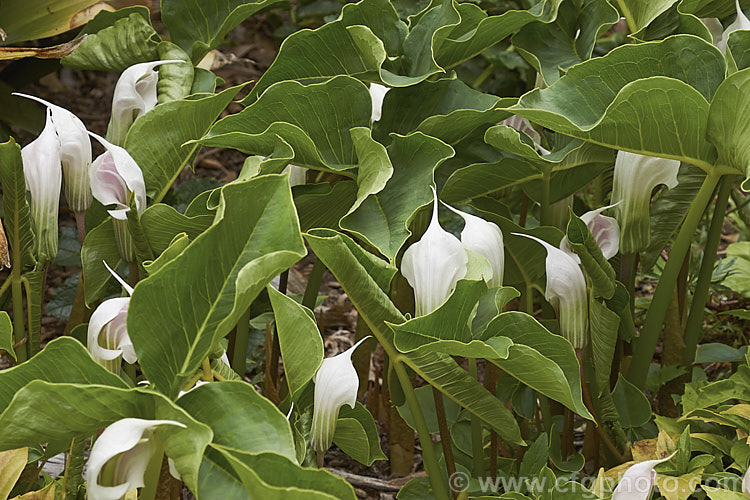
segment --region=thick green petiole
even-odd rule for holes
[[[244,377],[246,369],[246,360],[249,341],[250,323],[250,311],[249,307],[240,317],[236,326],[235,340],[234,345],[234,350],[232,354],[232,368],[240,377]]]
[[[694,201],[691,205],[680,230],[673,244],[668,258],[647,313],[640,335],[635,342],[633,356],[627,376],[628,380],[642,390],[645,385],[646,378],[653,356],[672,293],[685,257],[689,249],[697,227],[706,208],[713,195],[714,190],[720,178],[719,174],[711,173],[705,179]]]
[[[471,427],[472,451],[474,466],[474,473],[475,477],[485,477],[484,462],[484,452],[482,438],[482,425],[480,420],[477,416],[472,414],[471,417]],[[478,379],[477,360],[474,358],[469,358],[468,361],[469,372],[474,379]]]

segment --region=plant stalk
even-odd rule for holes
[[[637,30],[637,26],[635,25],[635,21],[633,16],[629,9],[625,0],[617,0],[617,3],[622,13],[626,20],[629,29],[631,33],[635,33]]]
[[[448,477],[452,477],[456,470],[451,441],[450,434],[447,424],[443,396],[439,390],[433,386],[432,388],[438,425],[440,433],[441,443],[445,460]]]
[[[481,422],[477,416],[472,413],[471,418],[472,451],[474,466],[474,473],[475,477],[485,477],[484,462],[484,454],[482,438],[482,427]],[[468,358],[469,373],[474,379],[478,379],[477,360],[474,358]]]
[[[654,294],[639,337],[635,341],[634,351],[627,377],[630,382],[640,389],[644,388],[647,374],[658,340],[661,327],[665,317],[671,295],[674,289],[684,258],[690,247],[694,233],[720,179],[720,174],[709,173],[704,181],[689,210],[671,249],[669,256]]]
[[[705,304],[708,298],[710,284],[726,211],[728,200],[734,180],[732,176],[725,176],[721,182],[713,215],[709,229],[696,285],[684,333],[685,345],[685,362],[690,363],[694,360],[703,320]]]
[[[249,341],[250,323],[250,309],[248,308],[240,317],[236,326],[234,349],[232,356],[232,368],[240,377],[244,377],[246,370],[246,364],[247,352]]]
[[[62,489],[63,493],[62,498],[64,500],[68,499],[75,500],[80,486],[83,482],[82,476],[85,459],[86,437],[73,438],[67,460],[63,478]]]
[[[27,360],[29,356],[28,353],[29,343],[26,338],[24,318],[23,295],[21,272],[20,273],[21,265],[20,252],[16,252],[14,248],[13,266],[11,277],[11,287],[13,311],[14,342],[19,346],[15,351],[17,361],[19,364]]]
[[[309,308],[310,310],[314,310],[319,291],[325,271],[325,266],[320,259],[316,258],[315,262],[309,276],[308,281],[302,301],[302,305]]]
[[[542,189],[540,207],[540,225],[547,226],[552,224],[551,218],[550,201],[550,192],[551,172],[549,168],[543,173],[542,184]]]
[[[397,375],[400,384],[404,393],[406,400],[410,407],[422,448],[422,457],[425,469],[427,472],[433,494],[437,500],[449,500],[451,496],[447,483],[443,479],[435,453],[431,437],[420,406],[409,377],[401,361],[392,357],[391,362],[393,369]]]

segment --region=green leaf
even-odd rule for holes
[[[351,485],[343,479],[338,477],[323,469],[312,469],[302,468],[285,458],[271,453],[265,453],[257,455],[235,452],[230,452],[219,449],[234,469],[251,498],[261,498],[271,500],[284,500],[290,498],[303,498],[313,500],[355,500],[356,496]]]
[[[279,344],[284,365],[284,373],[293,400],[297,398],[302,390],[314,376],[321,364],[324,357],[324,346],[320,332],[311,311],[294,300],[279,292],[271,285],[267,289],[273,310]]]
[[[85,301],[87,305],[92,305],[105,294],[109,281],[113,278],[102,262],[106,262],[112,269],[117,269],[121,262],[120,254],[117,248],[112,220],[108,218],[100,224],[87,232],[81,251],[81,257],[85,290]]]
[[[559,402],[583,417],[593,421],[593,418],[583,403],[581,386],[580,367],[572,345],[563,337],[551,333],[532,317],[524,313],[514,311],[501,314],[487,326],[486,336],[505,336],[513,341],[507,359],[490,359],[490,361],[523,383],[554,400]]]
[[[3,222],[13,259],[20,257],[20,262],[11,261],[11,266],[21,266],[23,270],[34,267],[35,259],[33,255],[34,237],[30,215],[30,210],[26,195],[26,188],[20,147],[12,138],[7,142],[0,144],[0,183],[3,189]]]
[[[237,0],[220,1],[216,0],[162,0],[161,5],[162,20],[169,30],[171,39],[175,43],[188,53],[196,65],[206,53],[218,46],[229,32],[247,18],[267,7],[277,3],[281,0],[261,0],[257,1]]]
[[[677,35],[658,42],[621,46],[603,57],[592,59],[574,67],[563,77],[546,89],[533,91],[525,95],[510,110],[552,130],[609,147],[645,154],[683,160],[710,171],[716,157],[715,149],[705,139],[708,116],[708,105],[724,75],[725,66],[719,50],[700,38],[689,35]],[[593,102],[590,95],[598,95]]]
[[[185,233],[192,241],[212,224],[215,217],[211,214],[205,214],[192,216],[184,215],[178,212],[171,206],[159,203],[148,207],[141,216],[140,221],[151,248],[157,256],[163,252],[172,244],[175,237],[181,233]]]
[[[0,408],[6,408],[16,392],[33,380],[42,380],[55,383],[92,384],[104,385],[122,388],[128,387],[123,380],[108,371],[93,360],[84,346],[72,338],[68,337],[60,337],[48,343],[42,351],[23,364],[0,371]]]
[[[650,271],[656,263],[661,253],[675,234],[705,179],[705,173],[698,168],[686,164],[682,164],[678,173],[678,184],[676,188],[661,191],[650,209],[651,243],[641,254],[641,269],[645,272]]]
[[[379,436],[373,417],[361,403],[357,402],[354,409],[346,405],[342,407],[339,413],[333,440],[334,444],[347,454],[364,465],[370,467],[375,460],[388,460],[381,448]]]
[[[592,298],[589,309],[590,329],[593,360],[598,396],[605,390],[609,390],[609,384],[611,368],[618,336],[618,329],[620,321],[618,315],[610,310],[603,304]]]
[[[736,169],[738,173],[744,173],[743,189],[750,190],[750,143],[748,139],[747,130],[750,123],[750,98],[748,94],[750,90],[750,69],[746,69],[730,75],[719,87],[709,109],[707,137],[717,148],[719,163]]]
[[[439,140],[418,132],[405,136],[394,135],[387,149],[390,161],[393,166],[393,173],[383,189],[376,194],[371,194],[355,209],[342,218],[340,222],[341,228],[357,235],[375,247],[393,263],[398,252],[411,234],[408,226],[414,213],[433,199],[429,186],[433,183],[434,170],[444,161],[453,155],[453,149]]]
[[[13,338],[13,326],[10,317],[6,311],[0,311],[0,350],[5,350],[9,356],[13,357],[13,359],[17,360],[13,347],[14,343]]]
[[[534,22],[526,25],[512,38],[513,44],[524,58],[542,75],[547,84],[551,84],[558,80],[560,76],[572,66],[590,58],[597,40],[601,35],[619,21],[620,16],[616,9],[605,0],[564,1],[559,8],[557,18],[552,23]]]
[[[69,0],[54,3],[54,9],[47,9],[50,5],[49,0],[33,0],[24,2],[15,2],[4,4],[3,9],[3,29],[8,39],[3,40],[2,45],[11,44],[23,41],[47,38],[64,32],[85,23],[90,16],[85,15],[87,10],[99,2],[95,0]]]
[[[726,276],[722,281],[723,285],[745,297],[750,297],[750,242],[738,242],[730,244],[727,248],[727,258],[730,262],[729,269]]]
[[[364,127],[358,127],[350,130],[351,135],[358,161],[357,184],[358,188],[356,200],[347,213],[349,214],[355,211],[369,195],[373,195],[383,190],[393,173],[393,167],[385,147],[371,138],[371,129]]]
[[[623,428],[636,428],[645,424],[650,420],[652,412],[650,403],[642,391],[628,381],[620,374],[618,380],[612,393],[612,397],[620,417],[620,422]]]
[[[750,47],[750,32],[746,30],[739,30],[730,33],[727,44],[727,65],[731,68],[732,72],[747,69],[750,65],[750,54],[748,50]]]
[[[300,221],[301,230],[305,232],[315,228],[339,229],[339,220],[348,212],[349,208],[356,200],[357,186],[354,181],[342,181],[333,185],[327,184],[316,185],[316,191],[309,190],[303,191],[295,189],[295,203]],[[318,185],[326,191],[317,190]]]
[[[735,13],[735,2],[731,0],[682,0],[679,7],[681,12],[690,13],[698,17],[714,17],[723,18]],[[748,4],[746,0],[742,0],[743,8],[747,8]]]
[[[386,323],[399,324],[406,320],[381,288],[389,283],[395,269],[385,262],[365,252],[348,237],[330,230],[317,230],[306,235],[306,239],[315,253],[338,280],[363,319],[382,345],[394,352],[393,335]],[[522,443],[520,431],[512,415],[498,399],[483,387],[464,370],[449,355],[427,352],[404,355],[403,361],[429,383],[433,385],[451,399],[484,421],[509,443]]]
[[[548,22],[555,20],[562,0],[542,0],[527,10],[509,10],[500,15],[494,16],[489,16],[478,6],[468,2],[456,5],[462,22],[445,33],[445,39],[433,42],[435,50],[435,59],[440,66],[447,69],[455,66],[475,56],[501,41],[527,24],[535,21]]]
[[[28,452],[27,448],[14,449],[0,454],[0,500],[7,500],[13,488],[27,464]]]
[[[217,122],[199,142],[203,145],[234,148],[248,154],[271,155],[280,139],[286,142],[294,150],[294,165],[339,171],[352,168],[356,162],[355,148],[349,131],[353,128],[370,126],[371,104],[368,90],[360,81],[346,76],[340,76],[322,83],[306,85],[291,81],[281,82],[271,87],[255,102],[239,113],[225,117]]]
[[[567,240],[574,251],[579,257],[582,265],[593,286],[593,297],[611,299],[615,291],[615,281],[616,275],[612,266],[604,257],[598,243],[591,233],[587,225],[571,210],[570,219],[567,225]]]
[[[745,500],[747,497],[740,492],[711,487],[712,486],[701,485],[701,489],[705,491],[708,496],[711,500]]]
[[[159,60],[182,60],[187,62],[180,64],[165,64],[158,67],[158,79],[157,86],[158,104],[162,104],[168,102],[183,99],[192,93],[191,90],[193,85],[194,69],[189,56],[181,49],[176,45],[168,41],[163,41],[158,46]],[[214,93],[212,88],[210,93]]]
[[[195,388],[179,398],[177,404],[194,418],[210,427],[213,433],[212,445],[221,446],[230,449],[248,453],[257,453],[272,452],[295,460],[295,449],[291,429],[287,420],[274,404],[256,392],[252,385],[239,381],[227,381],[205,384]]]
[[[737,349],[728,345],[719,343],[702,344],[697,347],[695,359],[692,364],[716,363],[741,362],[744,360],[748,350],[746,345],[743,349]]]
[[[624,16],[628,18],[630,24],[632,21],[631,31],[636,32],[641,30],[646,27],[661,14],[669,9],[677,0],[621,0],[617,2],[621,7]]]
[[[0,426],[5,431],[0,438],[0,450],[36,445],[40,442],[55,442],[93,435],[97,430],[123,418],[131,418],[176,420],[186,427],[166,426],[156,431],[165,444],[167,456],[173,459],[178,470],[190,490],[196,490],[199,464],[205,448],[213,436],[210,428],[196,421],[164,396],[145,389],[125,389],[95,385],[85,385],[66,383],[52,383],[41,380],[33,380],[17,392],[16,396],[0,415]]]
[[[61,60],[62,65],[71,68],[89,70],[102,70],[120,72],[134,64],[158,59],[159,36],[151,25],[148,8],[137,6],[118,12],[101,11],[82,32],[87,34],[86,38],[74,52]]]
[[[216,342],[230,330],[260,291],[271,279],[307,254],[302,241],[286,175],[270,175],[227,185],[221,189],[216,222],[192,242],[189,247],[155,274],[140,282],[133,293],[128,312],[128,330],[144,374],[162,392],[174,397],[209,353]]]
[[[142,169],[147,191],[152,194],[155,202],[161,201],[184,166],[197,152],[199,145],[195,143],[185,144],[187,142],[198,139],[204,135],[237,93],[242,89],[243,84],[225,90],[221,93],[198,99],[172,101],[159,105],[136,120],[128,132],[124,146]]]
[[[414,389],[415,394],[424,417],[428,429],[431,434],[435,434],[439,432],[439,427],[432,387],[428,386],[422,386]],[[451,400],[444,398],[444,408],[446,416],[446,423],[450,429],[458,419],[461,408]],[[409,405],[405,404],[397,407],[399,414],[410,427],[416,430],[412,413]]]

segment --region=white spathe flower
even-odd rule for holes
[[[750,467],[749,467],[745,474],[744,474],[741,485],[742,493],[750,497]]]
[[[675,453],[663,459],[644,461],[629,467],[623,475],[613,493],[611,500],[648,500],[651,496],[656,474],[654,467],[659,464],[669,460],[676,454]]]
[[[87,347],[93,359],[115,373],[119,373],[119,358],[122,357],[127,363],[134,364],[137,358],[132,342],[129,337],[126,328],[127,312],[133,289],[104,262],[105,266],[109,271],[120,283],[130,296],[109,299],[101,303],[93,313],[88,325],[87,336]]]
[[[465,223],[464,227],[461,233],[461,242],[466,249],[473,251],[487,258],[492,268],[493,272],[492,278],[486,282],[491,287],[495,287],[502,286],[504,271],[504,263],[505,259],[503,235],[499,227],[495,224],[478,217],[459,210],[447,204],[442,203],[455,213],[462,217]]]
[[[129,207],[129,193],[133,195],[136,208],[140,215],[146,207],[146,189],[142,171],[130,154],[123,148],[113,144],[93,133],[89,133],[106,148],[106,152],[95,159],[90,170],[90,180],[93,196],[104,205],[114,205],[118,208],[107,211],[114,218],[120,220],[126,220]]]
[[[583,273],[575,259],[571,255],[536,237],[527,234],[513,233],[514,235],[529,238],[543,245],[547,252],[545,263],[546,269],[546,281],[545,298],[552,305],[556,312],[562,335],[572,344],[575,349],[581,349],[585,347],[587,342],[588,322],[588,300],[586,280]]]
[[[609,260],[617,254],[619,250],[620,230],[617,220],[615,218],[602,215],[603,211],[613,207],[612,205],[593,210],[585,213],[580,218],[587,226],[600,248],[605,259]],[[574,257],[574,259],[578,259],[565,235],[560,242],[560,249]]]
[[[313,449],[319,452],[324,452],[330,447],[334,436],[339,410],[345,404],[354,409],[359,385],[359,378],[351,360],[354,350],[371,336],[367,336],[362,339],[345,351],[333,357],[324,359],[321,365],[313,378],[315,384],[313,418],[310,436]]]
[[[369,90],[372,102],[372,113],[371,118],[372,122],[379,121],[382,115],[382,107],[384,98],[386,94],[391,88],[375,83],[370,83]]]
[[[162,60],[135,64],[125,69],[120,76],[115,86],[112,104],[111,116],[108,128],[107,137],[113,144],[122,145],[131,126],[137,118],[154,108],[157,103],[157,92],[158,74],[155,70],[156,66],[172,63],[185,63],[181,60]]]
[[[676,160],[647,156],[623,151],[619,151],[617,155],[614,170],[612,204],[617,205],[615,215],[620,227],[620,251],[624,254],[636,253],[648,247],[650,240],[650,203],[652,190],[657,186],[663,184],[671,189],[677,186],[678,182],[677,175],[679,170],[680,162]]]
[[[58,247],[58,225],[59,201],[62,179],[60,148],[60,142],[52,120],[52,111],[48,108],[46,114],[46,120],[45,127],[37,138],[23,148],[21,152],[26,188],[31,194],[31,204],[30,209],[36,232],[36,252],[38,257],[52,259],[56,256]]]
[[[529,120],[518,115],[512,115],[512,116],[500,122],[500,125],[505,125],[525,134],[531,138],[537,151],[542,155],[547,155],[551,153],[541,146],[541,135],[534,129]]]
[[[726,52],[727,44],[730,34],[735,31],[742,30],[750,30],[750,21],[742,10],[740,5],[739,0],[736,0],[736,11],[737,15],[735,21],[728,26],[723,32],[720,40],[715,45],[724,53]]]
[[[454,289],[457,282],[465,276],[467,272],[468,256],[461,241],[441,227],[438,220],[438,199],[433,187],[434,200],[433,205],[433,213],[431,223],[419,241],[413,244],[405,251],[401,265],[401,271],[414,291],[416,310],[416,316],[427,315],[437,309],[450,295]]]
[[[158,427],[169,425],[185,428],[185,424],[170,420],[147,420],[135,418],[125,418],[110,424],[96,440],[91,449],[86,472],[87,493],[90,500],[119,500],[130,490],[144,486],[144,475],[156,448],[152,432]]]
[[[86,211],[92,203],[92,197],[89,179],[89,170],[92,160],[92,153],[90,140],[85,126],[77,116],[66,109],[34,96],[20,93],[13,93],[13,95],[24,97],[44,104],[51,112],[51,118],[60,142],[60,155],[63,179],[63,188],[68,204],[73,211],[81,213]]]

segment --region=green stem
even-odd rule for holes
[[[430,482],[433,495],[438,500],[449,500],[451,496],[447,483],[443,479],[435,453],[431,437],[426,422],[409,377],[401,361],[396,357],[391,357],[391,364],[397,376],[412,414],[414,422],[422,447],[422,457],[425,469]]]
[[[307,307],[312,310],[315,309],[315,305],[325,271],[325,266],[320,259],[316,258],[315,262],[311,271],[302,301],[302,305]]]
[[[240,317],[236,326],[234,349],[232,356],[232,368],[240,377],[244,377],[246,370],[246,360],[249,341],[250,325],[250,309],[248,308]]]
[[[121,363],[122,369],[128,377],[132,380],[133,384],[137,384],[137,373],[135,364],[131,364],[123,361],[119,358],[116,359],[117,363]]]
[[[455,462],[452,449],[450,432],[448,428],[444,404],[443,395],[435,386],[432,387],[438,425],[440,433],[440,438],[447,471],[448,477],[452,477],[456,471]]]
[[[540,225],[546,226],[551,224],[550,195],[551,169],[547,169],[543,174],[542,183],[542,189],[540,207]]]
[[[636,253],[632,253],[630,254],[624,254],[621,256],[620,267],[620,280],[625,287],[629,295],[630,304],[629,304],[631,315],[634,314],[634,300],[635,282],[638,254]]]
[[[144,485],[139,496],[139,500],[155,500],[158,490],[163,458],[164,458],[164,444],[154,436],[150,438],[157,441],[154,452],[143,477]]]
[[[635,343],[633,356],[627,376],[628,380],[640,389],[644,388],[647,374],[658,340],[661,327],[665,317],[671,295],[674,289],[684,258],[690,247],[697,226],[713,194],[714,190],[721,176],[712,171],[705,179],[689,210],[669,253],[669,257],[665,266],[648,310],[640,335]]]
[[[708,298],[710,284],[726,211],[729,196],[734,180],[732,176],[725,176],[721,182],[714,211],[709,230],[697,282],[689,312],[684,335],[685,343],[685,362],[690,363],[694,360],[703,320],[705,304]]]
[[[625,0],[617,0],[617,3],[622,13],[626,20],[629,29],[631,33],[635,33],[637,31],[634,18],[632,14],[629,9]]]
[[[551,415],[549,399],[545,396],[540,393],[537,393],[538,398],[540,403],[540,407],[542,418],[542,423],[544,427],[545,432],[550,433],[551,429],[552,416]]]
[[[485,477],[484,462],[484,452],[482,440],[482,427],[481,422],[477,416],[472,413],[471,418],[472,451],[474,466],[474,473],[475,477]],[[468,361],[469,372],[474,379],[478,379],[477,360],[474,358],[469,358]]]
[[[472,88],[478,89],[487,78],[493,73],[494,69],[494,65],[490,63],[490,65],[486,67],[482,73],[478,76],[472,84]]]
[[[29,343],[26,338],[25,331],[23,297],[22,280],[20,271],[21,267],[21,261],[20,257],[14,249],[13,265],[11,279],[11,285],[13,312],[14,342],[19,346],[15,349],[16,359],[19,364],[28,359],[28,347]]]

